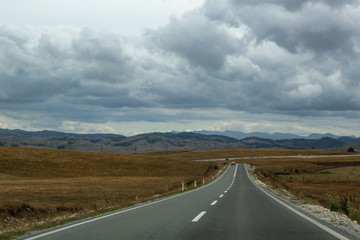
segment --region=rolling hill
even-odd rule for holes
[[[259,148],[266,149],[333,149],[346,148],[350,146],[358,146],[360,142],[360,138],[344,137],[334,138],[326,136],[321,138],[313,137],[322,135],[310,135],[314,138],[290,138],[297,135],[281,134],[277,132],[276,136],[290,137],[278,139],[252,136],[241,139],[235,137],[226,136],[209,132],[203,134],[192,132],[183,132],[151,133],[143,134],[127,137],[122,135],[112,134],[84,134],[66,133],[54,131],[43,131],[33,132],[21,130],[16,130],[0,129],[0,146],[11,146],[36,147],[84,151],[99,152],[130,153],[181,150],[202,150],[251,148],[255,149]]]

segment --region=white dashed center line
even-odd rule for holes
[[[196,222],[200,220],[199,219],[207,212],[205,211],[203,211],[197,215],[192,221],[192,222]]]
[[[192,221],[192,222],[196,222],[200,220],[202,216],[203,217],[206,213],[206,211],[203,211],[199,213]],[[238,166],[236,165],[235,171],[232,182],[225,192],[223,193],[227,193],[227,191],[229,191],[233,184],[236,176],[236,171]],[[211,206],[213,206],[219,201],[217,200],[216,200],[211,203]],[[218,197],[221,198],[225,195],[223,194],[222,194]]]

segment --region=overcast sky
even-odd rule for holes
[[[214,130],[220,131],[229,130],[248,132],[256,131],[293,133],[305,136],[312,132],[360,136],[360,0],[339,1],[333,0],[156,0],[147,1],[137,0],[51,0],[0,0],[0,128],[32,130],[53,130],[82,133],[104,132],[131,135],[139,133],[159,131]]]

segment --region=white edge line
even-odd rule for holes
[[[184,195],[197,191],[210,186],[220,180],[227,172],[229,168],[227,168],[216,180],[206,185],[204,185],[198,188],[174,195],[170,197],[166,197],[163,199],[158,200],[154,202],[152,202],[138,206],[130,208],[130,209],[121,210],[117,212],[111,213],[104,216],[95,217],[95,218],[85,221],[73,224],[57,229],[41,234],[33,236],[34,237],[25,238],[25,240],[32,240],[40,238],[49,235],[65,230],[73,228],[82,225],[113,216],[127,212],[134,210],[151,205],[165,201]]]
[[[267,195],[293,212],[320,228],[337,238],[343,240],[349,240],[349,239],[335,231],[317,221],[307,216],[288,205],[279,200],[255,184],[250,177],[245,165],[244,166],[244,167],[247,173],[248,177],[253,184]]]
[[[203,211],[197,215],[192,221],[193,222],[197,222],[204,214],[205,216],[206,211]]]

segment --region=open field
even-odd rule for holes
[[[142,154],[122,154],[98,153],[13,147],[0,147],[0,238],[6,238],[14,232],[25,231],[51,225],[72,218],[77,218],[111,209],[123,207],[139,202],[180,191],[181,182],[185,182],[185,188],[192,188],[194,179],[199,184],[202,180],[209,181],[226,162],[197,162],[192,160],[204,159],[258,156],[293,156],[298,154],[311,155],[344,154],[344,152],[336,151],[296,150],[253,150],[249,149],[204,151],[179,151],[157,152]],[[305,165],[314,166],[309,158],[305,162],[289,159],[272,161],[265,159],[258,162],[260,168],[274,170],[278,168],[283,170],[292,168],[304,169]],[[329,169],[329,167],[316,164],[316,171]],[[325,162],[330,161],[343,161],[334,159],[329,160],[325,158],[317,161]],[[281,179],[281,181],[288,182],[289,186],[296,180]],[[348,183],[354,179],[357,173],[350,175]]]
[[[360,224],[360,155],[355,155],[351,157],[307,158],[267,159],[254,159],[242,161],[256,166],[255,172],[261,180],[273,187],[287,190],[294,196],[309,202],[319,204],[334,210],[345,213]]]
[[[0,147],[0,230],[2,237],[6,236],[5,231],[15,232],[28,230],[36,228],[33,223],[47,223],[72,216],[78,217],[93,212],[100,212],[107,209],[123,207],[138,202],[176,192],[180,190],[181,182],[185,182],[185,188],[191,188],[194,180],[197,180],[198,186],[203,180],[209,181],[221,167],[222,163],[198,163],[191,160],[194,156],[189,152],[189,159],[186,152],[176,152],[141,154],[115,154],[80,152],[59,150],[5,147]]]

